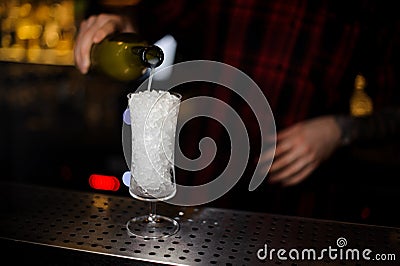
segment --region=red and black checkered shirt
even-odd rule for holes
[[[172,34],[178,42],[178,61],[204,59],[222,62],[237,68],[251,77],[261,89],[269,102],[274,116],[277,130],[284,128],[302,120],[326,114],[347,114],[349,107],[349,100],[353,90],[355,76],[361,72],[366,78],[368,83],[366,91],[373,98],[375,111],[382,106],[400,103],[396,75],[399,59],[399,29],[394,7],[372,1],[322,1],[240,0],[156,1],[142,0],[137,17],[142,36],[146,36],[150,40],[156,40],[165,34]],[[258,147],[259,134],[248,106],[236,98],[231,90],[207,85],[197,89],[186,89],[181,92],[193,95],[205,95],[218,98],[233,106],[244,119],[250,135],[252,147]],[[210,136],[217,141],[223,137],[223,130],[215,121],[201,120],[188,127],[186,133],[180,136],[185,144],[180,146],[190,155],[195,157],[198,149],[198,140],[205,136]],[[202,176],[213,176],[218,166],[211,167]],[[217,160],[223,161],[224,155],[222,150]]]

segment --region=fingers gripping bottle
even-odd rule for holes
[[[153,69],[161,65],[164,59],[164,54],[161,48],[155,45],[150,45],[142,37],[135,33],[116,33],[107,37],[99,43],[93,45],[91,51],[91,69],[92,71],[104,74],[118,81],[127,82],[135,80],[144,75],[149,68]]]

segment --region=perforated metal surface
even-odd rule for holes
[[[0,183],[1,193],[1,217],[0,239],[5,247],[8,243],[18,250],[18,246],[25,251],[31,248],[44,247],[60,253],[63,249],[66,254],[71,251],[76,258],[90,256],[98,264],[116,259],[126,264],[153,263],[176,265],[255,265],[259,264],[278,265],[319,265],[323,263],[331,265],[366,265],[368,261],[334,260],[327,257],[320,261],[299,260],[287,262],[279,259],[275,254],[270,258],[260,259],[256,252],[267,245],[269,249],[301,250],[308,248],[319,250],[330,247],[337,248],[336,240],[342,237],[346,239],[348,248],[363,250],[369,248],[373,253],[396,254],[396,260],[385,264],[369,261],[375,265],[400,265],[400,229],[396,228],[372,226],[291,217],[258,213],[209,208],[183,208],[159,203],[158,213],[175,218],[180,223],[180,230],[172,237],[155,240],[141,239],[128,234],[125,226],[127,221],[134,216],[142,215],[147,212],[147,203],[141,202],[129,197],[123,197],[98,193],[90,193],[18,184]],[[64,265],[65,256],[55,256],[50,263],[48,258],[41,264]],[[73,264],[79,264],[80,259]]]

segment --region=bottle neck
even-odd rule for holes
[[[164,54],[161,48],[155,45],[149,45],[151,46],[141,47],[132,47],[133,54],[134,53],[135,53],[139,54],[142,61],[144,65],[151,68],[155,68],[161,65],[164,59]]]

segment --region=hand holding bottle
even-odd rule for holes
[[[75,43],[74,52],[75,65],[81,73],[86,74],[89,70],[91,64],[90,57],[90,52],[93,44],[101,42],[104,38],[112,33],[117,31],[122,32],[136,32],[132,24],[128,18],[122,16],[110,14],[101,14],[99,15],[95,15],[90,17],[86,20],[82,21]]]

